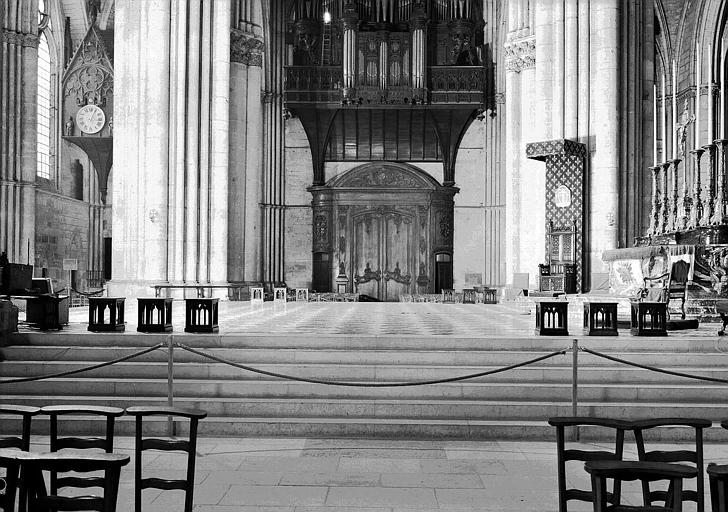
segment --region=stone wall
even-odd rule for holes
[[[42,269],[46,269],[47,276],[51,278],[55,289],[67,287],[68,273],[63,271],[63,259],[73,258],[78,260],[78,269],[76,281],[80,286],[89,268],[89,222],[90,216],[88,203],[67,197],[60,194],[38,189],[36,197],[35,276],[42,276]]]

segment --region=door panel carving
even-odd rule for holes
[[[421,293],[432,293],[435,286],[435,255],[437,251],[452,252],[452,221],[453,195],[459,191],[454,187],[444,187],[423,171],[409,165],[386,162],[366,164],[334,177],[324,186],[313,186],[309,188],[313,196],[314,222],[314,251],[330,253],[329,281],[336,281],[339,292],[343,286],[337,283],[347,282],[347,291],[369,296],[379,300],[397,301],[402,294]]]

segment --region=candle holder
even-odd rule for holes
[[[725,214],[728,207],[728,185],[726,182],[727,177],[728,143],[728,139],[718,139],[713,142],[716,149],[714,157],[716,159],[717,173],[717,178],[715,200],[715,211],[712,223],[718,225],[728,223],[728,216]]]
[[[678,231],[680,219],[678,215],[680,197],[678,193],[678,171],[681,160],[679,159],[674,159],[664,164],[672,168],[672,182],[673,186],[672,193],[672,200],[670,216],[670,222],[671,230]]]
[[[703,148],[697,148],[689,152],[694,156],[696,163],[694,186],[692,196],[693,203],[688,227],[692,229],[700,226],[704,212],[704,205],[702,199],[701,172],[701,159],[704,152]]]
[[[666,162],[661,164],[662,170],[662,179],[663,183],[662,192],[661,219],[661,232],[665,233],[673,230],[670,215],[672,208],[672,198],[668,187],[669,181],[669,173],[671,166],[671,162]]]
[[[649,168],[652,172],[652,196],[651,201],[652,209],[650,217],[651,220],[650,225],[650,234],[654,235],[659,233],[660,214],[661,204],[659,186],[659,172],[662,166],[656,165]]]
[[[708,173],[707,200],[707,205],[705,213],[705,217],[703,220],[703,224],[708,225],[713,223],[716,209],[716,184],[715,159],[715,152],[716,146],[712,142],[703,146],[703,149],[708,156],[707,169]]]

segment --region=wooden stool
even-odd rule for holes
[[[202,332],[207,333],[218,332],[218,306],[219,298],[189,298],[185,300],[186,319],[185,324],[185,332],[198,333]]]
[[[455,290],[453,289],[442,289],[442,303],[456,303],[456,297]]]
[[[475,304],[476,302],[476,290],[474,289],[463,289],[462,291],[463,295],[463,299],[462,300],[463,304]]]
[[[121,297],[89,297],[89,321],[88,330],[94,332],[106,332],[115,331],[119,332],[125,330],[124,311],[125,298]],[[109,323],[105,322],[105,314],[107,307],[109,311]]]
[[[19,452],[18,459],[22,476],[20,487],[21,495],[27,493],[29,511],[54,510],[97,510],[103,512],[116,512],[119,481],[121,468],[129,463],[131,457],[125,454],[111,453],[35,453]],[[103,488],[103,496],[91,495],[88,491],[59,496],[47,488],[43,474],[47,470],[51,475],[61,472],[85,473],[103,471],[103,477],[97,477],[98,486]],[[71,487],[85,490],[87,478],[72,478]]]
[[[592,491],[594,498],[594,512],[606,512],[610,510],[627,510],[637,512],[656,512],[661,510],[676,512],[682,512],[682,498],[683,479],[697,477],[697,470],[688,466],[661,462],[595,460],[586,462],[585,469],[591,476],[592,482]],[[614,508],[608,507],[608,496],[606,490],[606,483],[607,479],[626,481],[640,480],[644,485],[654,481],[668,480],[671,491],[670,504],[663,507],[651,506],[647,504],[640,506],[621,507],[620,500],[613,503]]]
[[[636,336],[667,336],[666,326],[667,308],[667,304],[663,302],[632,301],[631,306],[631,333]]]
[[[296,301],[301,301],[308,302],[309,298],[309,290],[306,288],[296,288],[295,291],[295,297]]]
[[[250,289],[250,301],[253,302],[260,302],[260,303],[264,302],[264,288],[260,287],[253,287],[251,288]]]
[[[634,421],[632,426],[637,448],[639,460],[648,462],[691,463],[697,471],[696,490],[683,490],[682,495],[682,501],[692,501],[696,503],[698,512],[704,512],[703,429],[710,428],[712,424],[711,420],[695,418],[657,418],[638,421]],[[646,451],[644,437],[644,431],[659,427],[690,427],[694,429],[694,450],[690,450],[683,446],[674,450],[667,450],[660,446],[658,450]],[[649,482],[642,482],[644,503],[649,505],[653,500],[663,501],[667,506],[669,491],[656,490],[650,491]]]
[[[495,289],[483,287],[482,289],[483,299],[483,304],[498,304],[497,297],[497,290]]]
[[[618,336],[617,323],[617,309],[618,303],[614,302],[586,302],[584,305],[584,333],[589,336]]]
[[[173,298],[138,298],[138,321],[137,332],[170,332],[173,330],[172,319],[172,310]]]
[[[171,490],[177,489],[185,492],[184,512],[191,512],[193,505],[194,481],[198,422],[206,417],[207,413],[203,411],[161,407],[129,407],[125,412],[136,417],[135,454],[135,512],[141,512],[141,497],[143,489],[152,488]],[[187,461],[186,478],[173,480],[157,478],[142,478],[142,453],[146,450],[179,451],[187,452]],[[179,417],[189,419],[189,436],[188,440],[149,438],[143,439],[143,419],[152,416],[164,416]]]
[[[287,288],[283,287],[274,287],[274,303],[280,303],[278,302],[286,303],[287,301]]]
[[[605,418],[579,417],[553,417],[548,420],[549,424],[557,428],[557,472],[558,478],[559,512],[567,512],[567,502],[573,500],[589,502],[594,502],[592,491],[573,488],[567,488],[566,467],[566,462],[571,461],[606,460],[621,460],[623,456],[624,439],[625,431],[630,429],[630,423],[620,420]],[[566,448],[565,427],[578,427],[580,426],[593,426],[607,428],[614,431],[615,443],[613,452],[602,448],[598,448],[591,450]],[[621,491],[620,481],[614,480],[613,489],[607,500],[613,503],[619,502]]]
[[[535,333],[539,335],[561,335],[568,336],[568,302],[564,301],[544,301],[536,303],[536,326]]]

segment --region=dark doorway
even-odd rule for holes
[[[103,263],[104,275],[104,279],[107,281],[111,280],[112,276],[112,237],[106,237],[102,240],[104,240]]]
[[[443,289],[453,289],[453,273],[452,258],[450,254],[446,253],[438,253],[435,257],[436,261],[435,284],[435,292],[440,294]]]
[[[312,287],[314,291],[321,292],[331,292],[331,284],[330,257],[329,253],[321,252],[317,252],[313,254],[313,278]]]

